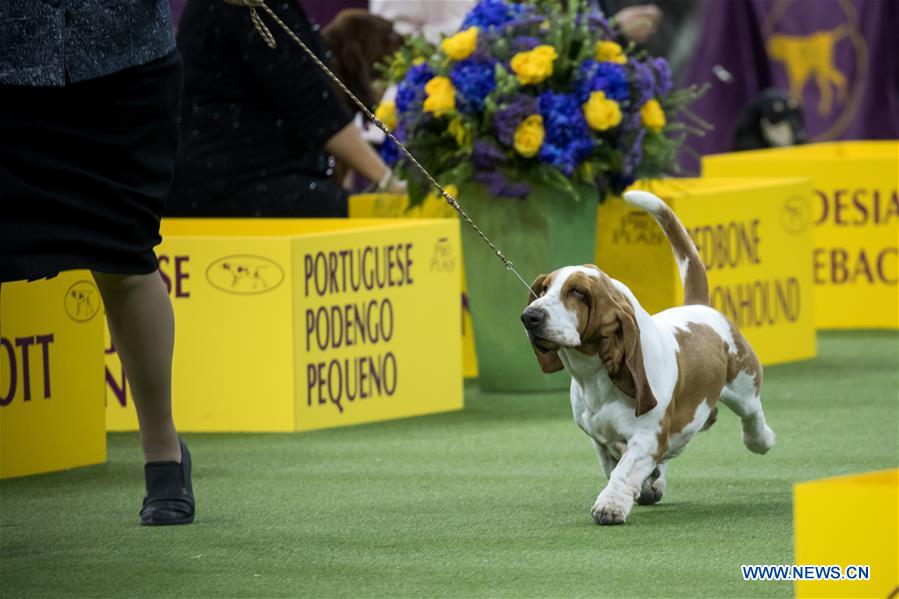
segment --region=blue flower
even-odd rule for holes
[[[661,57],[657,57],[652,59],[650,63],[655,76],[655,96],[662,96],[668,93],[672,88],[672,74],[669,64],[665,58]]]
[[[539,109],[542,116],[546,135],[538,155],[541,160],[558,168],[567,176],[571,176],[575,168],[588,157],[593,148],[593,141],[577,97],[573,94],[557,93],[547,90],[539,96]]]
[[[434,75],[427,64],[425,63],[419,65],[413,66],[409,69],[404,79],[397,87],[397,94],[395,100],[398,112],[406,112],[413,104],[417,104],[422,102],[424,98],[424,86]]]
[[[395,165],[399,158],[399,150],[396,144],[388,137],[379,148],[379,153],[384,162],[391,167]]]
[[[464,30],[472,26],[476,26],[481,28],[498,27],[506,24],[525,11],[522,5],[506,3],[504,0],[480,0],[476,6],[466,15],[459,30]]]
[[[473,57],[468,59],[455,63],[449,74],[451,80],[457,91],[457,101],[461,109],[468,112],[479,111],[483,110],[485,97],[495,89],[496,85],[494,73],[494,62],[488,59],[477,57]]]
[[[604,91],[607,97],[621,104],[629,98],[629,87],[626,70],[623,66],[609,62],[600,62],[590,59],[581,64],[578,75],[576,85],[578,100],[581,104],[587,101],[592,91]]]

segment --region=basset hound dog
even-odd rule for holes
[[[635,502],[648,505],[659,501],[666,490],[666,465],[684,449],[690,438],[716,421],[718,399],[741,418],[743,444],[754,453],[765,454],[775,443],[775,434],[767,424],[760,400],[762,369],[753,349],[724,315],[710,307],[706,269],[682,224],[664,202],[646,191],[625,192],[625,201],[650,213],[667,236],[674,253],[684,287],[685,305],[649,315],[628,287],[592,265],[566,267],[536,278],[521,318],[544,373],[564,369],[571,375],[570,399],[575,422],[591,438],[608,481],[591,510],[596,524],[624,524]]]

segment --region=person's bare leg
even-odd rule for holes
[[[174,317],[171,302],[163,282],[158,272],[142,275],[113,275],[94,272],[94,277],[103,298],[111,337],[125,370],[137,413],[145,462],[181,462],[181,449],[172,416],[171,392],[172,359],[174,344]]]

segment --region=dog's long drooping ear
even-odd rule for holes
[[[634,383],[636,404],[635,412],[638,417],[651,410],[658,404],[650,386],[646,375],[640,338],[640,332],[634,315],[625,311],[621,319],[625,352],[625,363]]]
[[[542,352],[532,345],[532,349],[537,359],[543,373],[552,373],[562,370],[564,367],[556,351]],[[534,300],[540,297],[547,275],[540,274],[532,284],[526,300],[526,306],[530,305]]]
[[[585,339],[598,339],[598,351],[611,380],[622,391],[635,398],[635,412],[638,417],[657,406],[657,401],[651,389],[645,372],[639,328],[634,314],[634,310],[626,298],[616,291],[611,290],[608,280],[597,280],[593,287],[590,318],[584,335]]]

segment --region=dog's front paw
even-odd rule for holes
[[[594,505],[592,509],[592,516],[596,524],[603,525],[607,525],[624,524],[630,510],[629,507],[620,503],[599,498]]]

